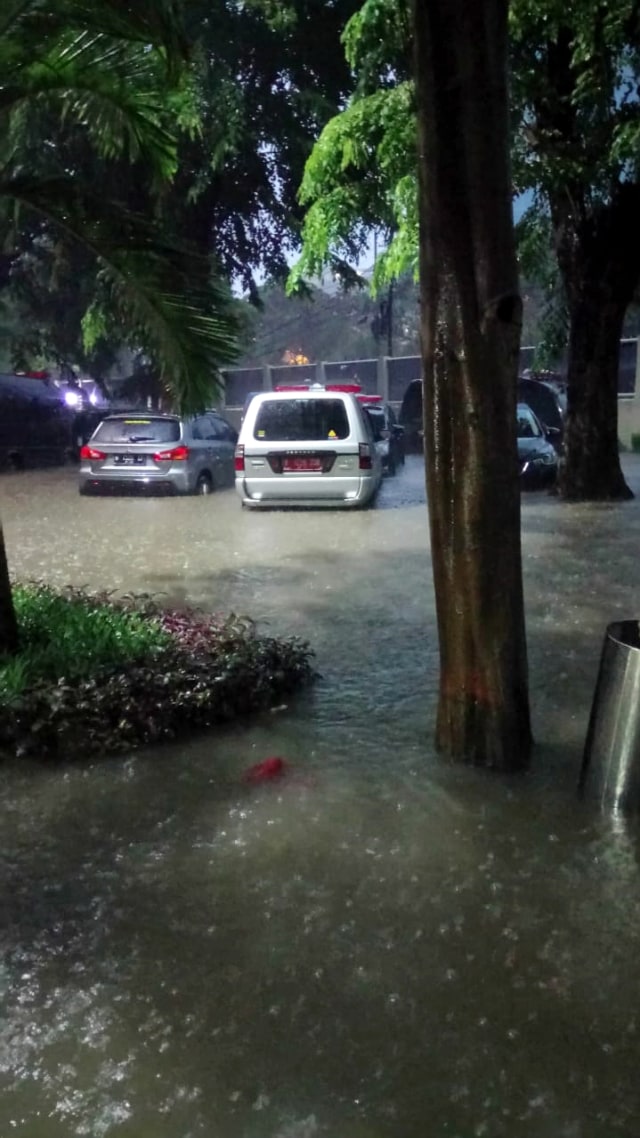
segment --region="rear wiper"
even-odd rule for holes
[[[132,443],[136,443],[146,441],[155,441],[153,436],[132,435],[128,437],[128,441]]]

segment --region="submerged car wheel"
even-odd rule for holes
[[[211,478],[208,473],[203,473],[199,476],[195,488],[195,494],[202,496],[211,494],[213,490],[213,486]]]

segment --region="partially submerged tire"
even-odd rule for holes
[[[210,475],[207,472],[200,474],[196,483],[194,493],[199,496],[205,496],[210,495],[213,491],[213,483]]]

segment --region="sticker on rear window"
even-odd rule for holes
[[[126,425],[150,425],[152,420],[133,419],[125,420]]]
[[[337,438],[337,434],[336,434],[335,430],[330,430],[327,437],[330,439],[334,439]]]
[[[257,438],[261,438],[265,437],[266,432],[263,430],[259,430],[256,432]]]

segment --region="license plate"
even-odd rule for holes
[[[114,463],[118,465],[129,466],[140,465],[144,465],[146,460],[146,455],[135,455],[131,454],[129,455],[114,455]]]
[[[311,472],[320,473],[323,469],[322,459],[317,457],[310,457],[303,456],[299,457],[284,457],[283,462],[283,472]]]

